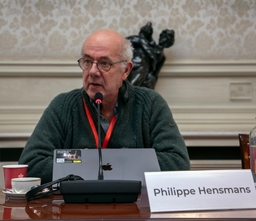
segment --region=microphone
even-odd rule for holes
[[[98,122],[98,127],[97,125],[98,133],[98,147],[99,163],[98,180],[102,180],[104,179],[102,165],[102,153],[101,148],[102,150],[101,145],[101,137],[100,130],[101,132],[100,125],[100,107],[102,103],[103,99],[103,97],[102,93],[98,92],[97,92],[94,97],[94,101],[97,105],[98,115],[97,114]]]
[[[103,96],[102,93],[98,92],[97,92],[94,97],[94,100],[96,104],[102,104],[103,100]]]

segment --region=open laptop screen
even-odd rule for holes
[[[143,186],[145,187],[144,172],[149,172],[160,171],[160,169],[155,151],[153,148],[136,148],[132,149],[128,148],[121,148],[119,149],[102,149],[102,163],[104,180],[134,180],[141,181]],[[70,174],[79,175],[85,180],[98,180],[99,160],[98,149],[57,149],[54,151],[53,168],[53,180],[55,180],[66,176]]]

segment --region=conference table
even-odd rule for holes
[[[136,203],[109,203],[103,204],[99,203],[91,204],[82,203],[82,204],[77,203],[71,204],[65,203],[61,195],[53,195],[40,199],[28,202],[24,199],[11,199],[0,191],[0,220],[56,220],[54,219],[63,220],[119,220],[252,220],[256,219],[256,209],[240,210],[229,210],[207,211],[185,211],[173,212],[151,213],[150,210],[147,194],[145,189],[143,189]]]

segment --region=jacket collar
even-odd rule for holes
[[[122,102],[126,103],[133,97],[134,91],[134,86],[126,79],[123,83],[119,90],[118,99],[118,103],[124,103]],[[88,95],[82,87],[81,89],[82,97],[84,98],[87,104],[91,103],[90,102],[90,99]]]

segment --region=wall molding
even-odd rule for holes
[[[252,121],[252,115],[256,115],[255,111],[256,109],[253,107],[248,107],[240,108],[242,107],[218,108],[207,108],[201,107],[196,108],[186,107],[187,108],[181,107],[183,108],[172,107],[171,109],[173,114],[175,115],[175,119],[178,124],[193,124],[191,125],[200,124],[229,124],[233,125],[242,124],[250,124],[255,125],[256,121]],[[23,124],[24,120],[26,122],[30,121],[34,123],[38,121],[43,112],[46,107],[42,106],[26,106],[28,107],[20,106],[10,106],[0,107],[0,129],[1,125],[14,124]],[[243,113],[243,115],[240,114]]]
[[[171,61],[173,62],[167,61],[161,71],[159,78],[166,77],[183,77],[187,76],[192,77],[235,77],[256,76],[256,61],[252,60],[245,60],[243,61]],[[73,60],[16,60],[12,60],[0,61],[0,77],[67,77],[76,77],[81,76],[81,71],[77,64],[75,59]]]
[[[232,77],[237,76],[241,77],[250,76],[256,76],[256,61],[249,61],[243,60],[245,61],[187,61],[183,62],[181,61],[167,62],[163,68],[162,68],[160,77],[166,77],[170,76],[177,77],[182,77],[186,76],[195,77]]]
[[[248,128],[253,128],[255,124],[252,120],[252,118],[255,114],[255,108],[184,108],[172,108],[175,120],[188,146],[238,146],[238,133],[247,133],[249,132]],[[11,146],[15,144],[17,146],[23,146],[25,141],[30,135],[41,116],[45,108],[46,107],[19,107],[0,107],[0,142],[0,146]],[[199,115],[201,116],[194,118],[193,115]],[[19,145],[18,141],[21,141]]]

